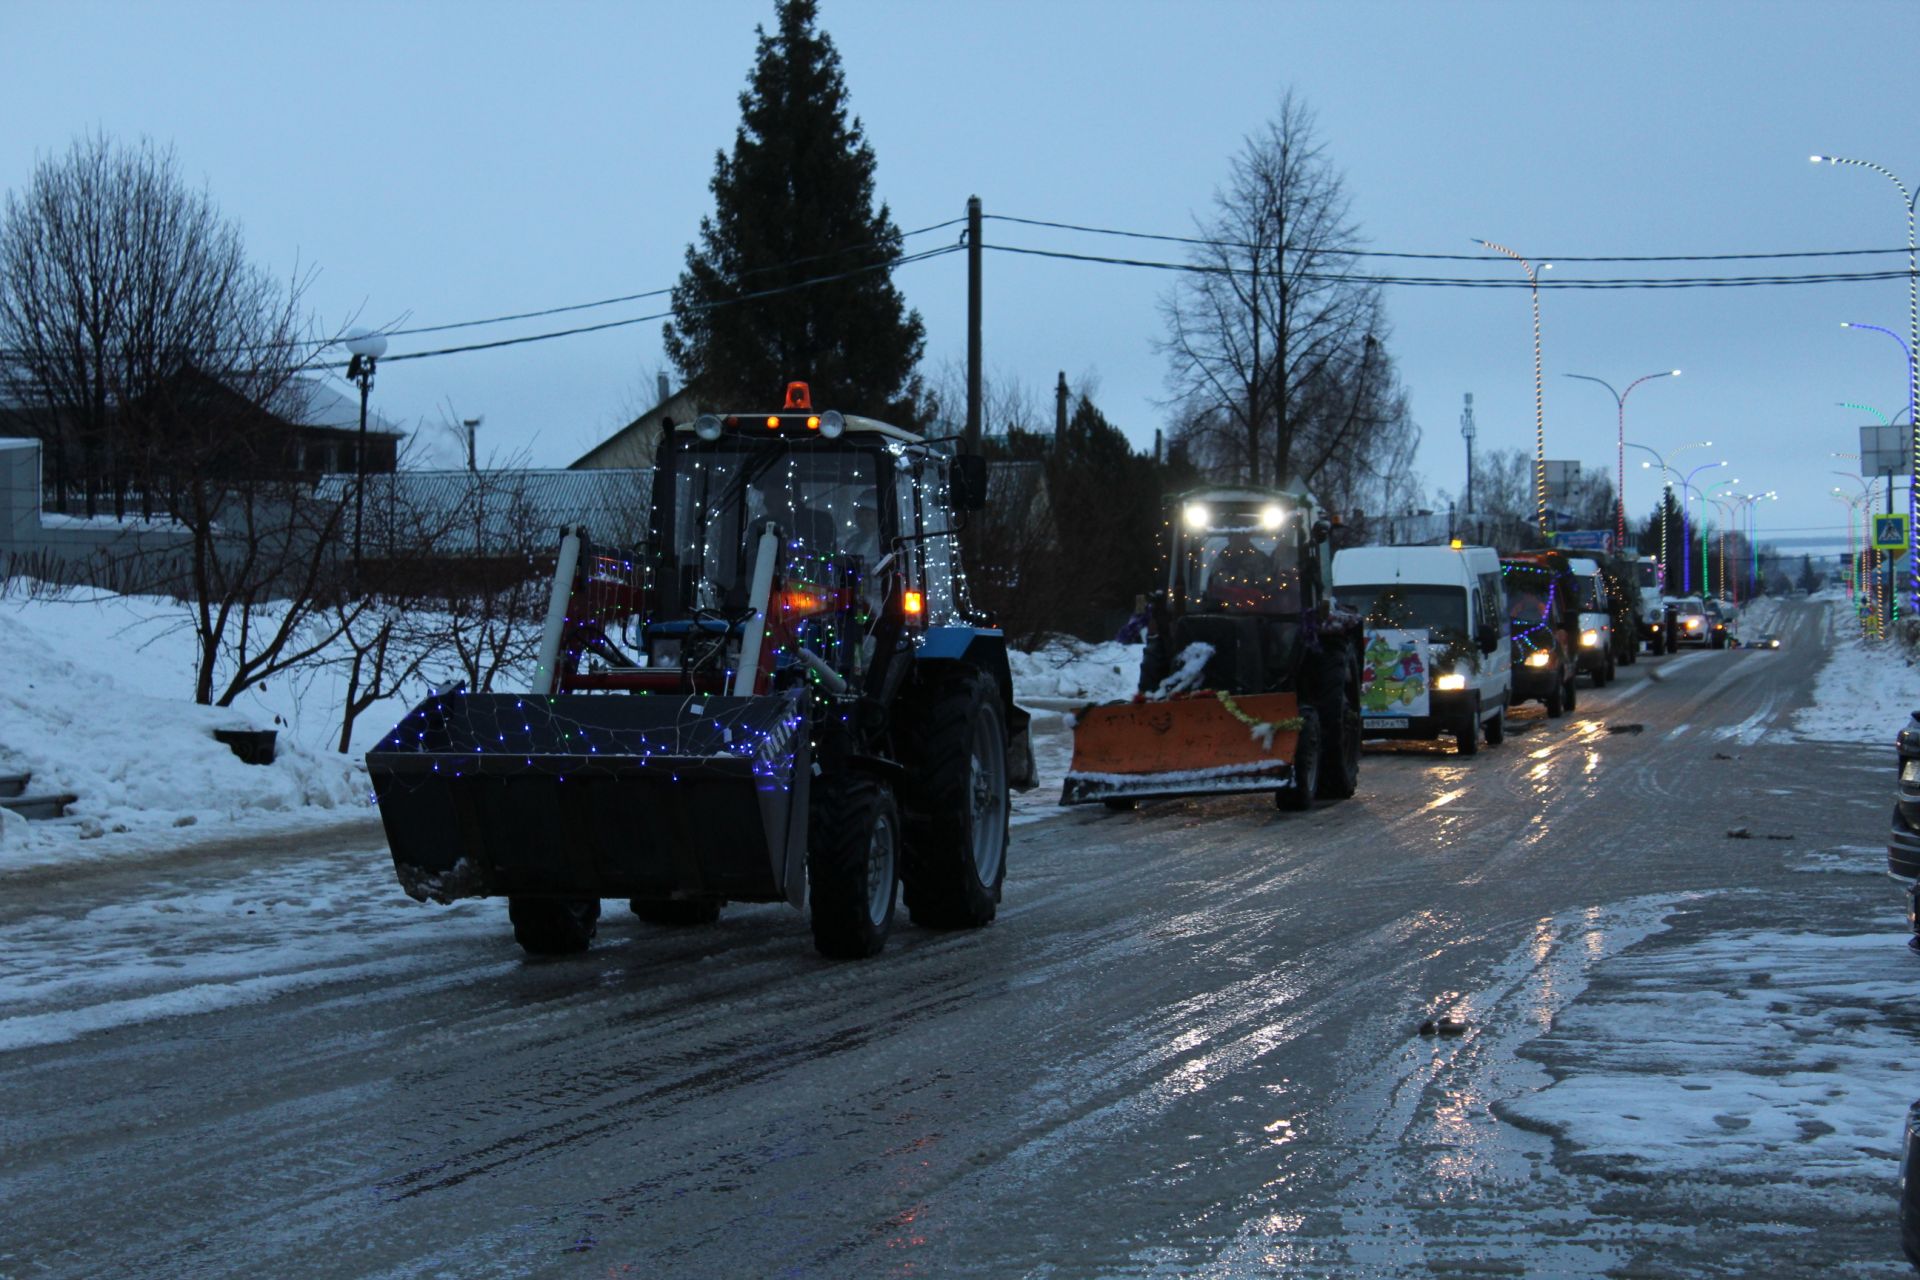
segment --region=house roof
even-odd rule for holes
[[[645,541],[652,476],[650,469],[593,469],[404,471],[367,476],[364,540],[375,555],[502,555],[546,552],[557,545],[562,528],[583,528],[597,547],[626,549]],[[322,476],[316,488],[319,498],[350,501],[355,478],[351,473]]]

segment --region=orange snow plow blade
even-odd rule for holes
[[[1074,727],[1074,753],[1061,796],[1061,804],[1277,789],[1291,785],[1299,725],[1297,698],[1291,693],[1234,696],[1203,692],[1167,700],[1105,704],[1085,708]]]

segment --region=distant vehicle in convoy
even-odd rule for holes
[[[1675,644],[1673,613],[1668,598],[1662,594],[1662,581],[1659,561],[1653,556],[1640,556],[1633,563],[1632,573],[1640,595],[1636,611],[1639,641],[1653,654],[1674,652]]]
[[[1432,739],[1451,734],[1463,755],[1475,754],[1481,734],[1489,746],[1504,740],[1505,714],[1512,688],[1509,648],[1505,633],[1506,597],[1498,554],[1489,547],[1350,547],[1337,552],[1333,561],[1333,594],[1340,606],[1360,613],[1366,630],[1361,701],[1365,736],[1398,739]],[[1410,653],[1431,679],[1424,698],[1393,684]]]
[[[1579,607],[1576,666],[1579,671],[1589,676],[1595,688],[1605,687],[1615,675],[1615,657],[1613,649],[1613,622],[1607,590],[1600,565],[1592,559],[1569,558],[1567,567],[1578,583]]]
[[[1762,633],[1753,641],[1749,647],[1766,650],[1776,650],[1782,646],[1779,637],[1773,633]]]
[[[1679,597],[1672,600],[1676,644],[1706,647],[1712,643],[1712,635],[1704,602],[1698,597]]]
[[[1717,599],[1709,597],[1702,603],[1708,622],[1708,643],[1712,649],[1724,649],[1735,643],[1732,623],[1737,612]]]
[[[1512,677],[1511,705],[1539,700],[1552,718],[1576,708],[1575,628],[1578,624],[1578,598],[1572,575],[1550,563],[1531,556],[1525,558],[1503,557],[1501,563],[1506,588]]]

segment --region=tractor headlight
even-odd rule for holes
[[[1259,515],[1259,521],[1262,528],[1268,530],[1278,530],[1282,525],[1284,518],[1284,510],[1277,504],[1266,504],[1261,509]]]
[[[845,418],[839,410],[827,410],[819,418],[819,429],[822,436],[826,438],[836,438],[842,434],[845,428]]]
[[[1467,679],[1464,674],[1456,673],[1442,674],[1436,678],[1434,687],[1438,691],[1460,691],[1466,689]]]
[[[1211,512],[1204,503],[1190,503],[1183,508],[1183,519],[1188,529],[1198,531],[1207,530],[1211,524]]]
[[[1550,665],[1552,661],[1552,654],[1544,649],[1530,654],[1525,658],[1525,663],[1528,667],[1539,668],[1544,668]]]
[[[1597,647],[1599,643],[1599,632],[1595,629],[1589,629],[1582,632],[1581,637],[1581,643],[1583,647]]]
[[[700,414],[696,419],[694,425],[695,434],[702,440],[709,441],[717,440],[722,436],[723,427],[721,421],[715,414]]]

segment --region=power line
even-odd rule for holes
[[[852,270],[749,293],[686,308],[690,311],[709,311],[759,300],[880,271],[891,271],[899,267],[948,255],[963,250],[961,245],[944,245],[937,248]],[[504,339],[380,357],[383,362],[411,360],[521,345],[619,328],[665,319],[677,314],[670,310],[652,314]]]
[[[1588,280],[1540,278],[1539,290],[1573,290],[1755,287],[1906,279],[1908,273],[1903,270],[1835,272],[1813,274],[1712,277],[1630,277]],[[1318,283],[1348,283],[1408,287],[1492,288],[1533,288],[1532,281],[1515,279],[1362,274],[1345,272],[1299,272],[1292,277]],[[982,249],[1029,256],[1193,274],[1241,275],[1236,269],[1205,264],[1137,259],[1008,245],[983,244]]]
[[[673,288],[669,286],[592,301],[471,320],[386,331],[388,337],[412,336],[451,331],[588,310],[669,295]],[[745,277],[780,271],[853,253],[890,248],[886,243],[869,242],[760,267],[747,268],[739,273]],[[902,241],[966,222],[964,216],[901,233]]]
[[[1642,263],[1762,260],[1905,254],[1909,251],[1904,247],[1884,249],[1861,249],[1691,255],[1619,255],[1597,256],[1534,254],[1536,260],[1557,263]],[[1252,250],[1256,246],[1232,240],[1150,233],[996,214],[984,214],[985,219],[1030,226],[1117,237],[1217,248]],[[1505,263],[1510,260],[1501,255],[1426,253],[1348,248],[1317,248],[1313,251],[1330,255],[1420,260]],[[1280,252],[1299,251],[1296,247],[1280,246]],[[1274,247],[1259,246],[1263,252]]]

